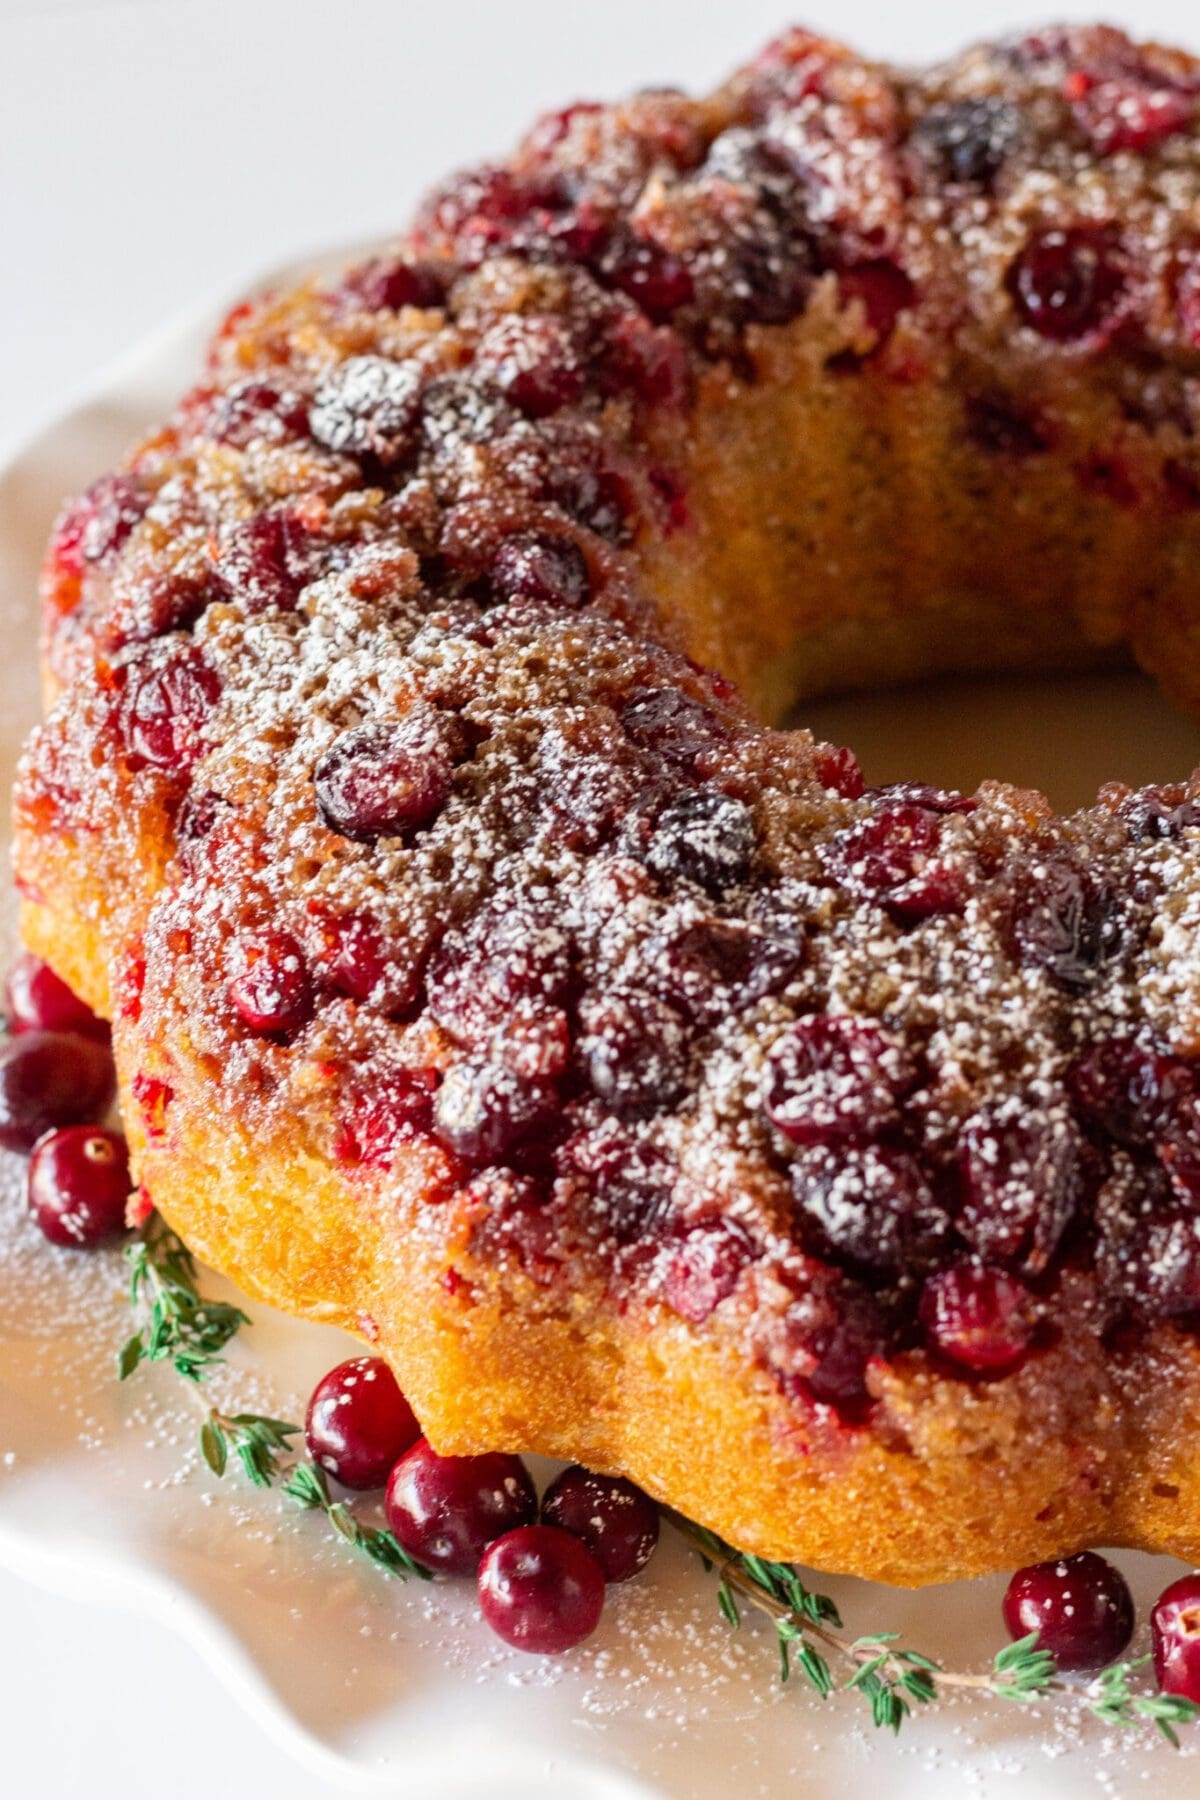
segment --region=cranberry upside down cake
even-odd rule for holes
[[[45,670],[52,708],[24,758],[16,804],[25,939],[111,1018],[138,1180],[193,1248],[259,1296],[359,1333],[390,1359],[439,1451],[544,1450],[625,1474],[745,1548],[907,1584],[1011,1566],[1103,1541],[1200,1554],[1200,783],[1104,790],[1092,811],[1060,819],[1036,792],[866,786],[853,754],[771,724],[804,692],[940,667],[1060,664],[1125,648],[1200,716],[1200,64],[1109,30],[1067,28],[975,50],[924,75],[901,75],[793,30],[704,101],[664,90],[544,117],[508,162],[463,174],[429,199],[400,245],[339,277],[237,307],[175,415],[61,516],[45,567]]]

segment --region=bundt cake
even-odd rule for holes
[[[854,755],[777,726],[788,705],[825,687],[938,669],[1056,664],[1127,651],[1200,717],[1200,64],[1105,28],[1066,28],[985,47],[910,77],[793,30],[704,101],[668,89],[544,117],[508,162],[463,174],[429,199],[400,245],[342,275],[236,307],[175,416],[62,514],[44,568],[47,716],[23,759],[15,807],[25,940],[112,1020],[124,1114],[143,1191],[200,1254],[258,1296],[355,1331],[389,1358],[438,1450],[537,1449],[624,1474],[746,1549],[911,1585],[1025,1563],[1098,1542],[1200,1552],[1200,778],[1133,792],[1114,784],[1075,817],[997,781],[970,797],[917,784],[867,789]]]

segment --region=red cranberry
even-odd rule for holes
[[[627,734],[635,744],[662,757],[671,765],[689,774],[697,773],[697,765],[719,748],[728,735],[719,719],[699,701],[675,688],[657,688],[637,691],[621,707],[621,722]]]
[[[1100,968],[1117,954],[1122,947],[1123,935],[1113,896],[1105,884],[1064,853],[1048,853],[1022,872],[1012,915],[1012,933],[1018,956],[1026,966],[1044,969],[1056,984],[1072,992],[1081,991],[1095,981]]]
[[[825,1292],[816,1288],[801,1296],[788,1308],[784,1328],[786,1367],[776,1364],[776,1375],[785,1392],[794,1397],[801,1394],[854,1415],[868,1399],[866,1376],[869,1363],[884,1351],[885,1333],[879,1307],[872,1295],[851,1281],[844,1280]]]
[[[380,1168],[390,1166],[399,1148],[431,1132],[436,1073],[427,1069],[395,1068],[374,1071],[370,1091],[352,1096],[340,1124],[336,1145],[336,1154],[345,1161]]]
[[[29,1151],[46,1132],[70,1125],[93,1122],[104,1116],[115,1094],[115,1070],[108,1048],[77,1035],[35,1030],[25,1031],[0,1049],[0,1147],[20,1151]]]
[[[333,451],[357,456],[370,455],[387,465],[396,461],[408,450],[419,413],[421,374],[416,362],[394,362],[373,354],[352,357],[332,368],[318,387],[309,420],[313,437]]]
[[[217,574],[231,599],[252,616],[271,610],[289,611],[294,609],[303,581],[294,571],[289,559],[296,524],[280,511],[267,511],[236,524],[224,537],[216,565]]]
[[[76,1125],[48,1133],[36,1144],[28,1170],[28,1200],[31,1212],[45,1237],[59,1246],[91,1248],[121,1233],[125,1227],[125,1209],[132,1185],[125,1139],[119,1134],[89,1125]]]
[[[681,1317],[694,1324],[703,1324],[720,1303],[733,1292],[743,1269],[754,1259],[754,1245],[745,1230],[733,1220],[716,1220],[691,1226],[679,1239],[668,1258],[663,1277],[663,1291],[666,1304]]]
[[[851,800],[860,798],[865,791],[865,779],[856,755],[848,748],[819,744],[813,747],[817,780],[825,787],[843,798]]]
[[[625,475],[605,461],[597,449],[591,448],[554,462],[547,477],[547,494],[576,522],[613,543],[625,543],[630,536],[629,520],[635,506],[634,491]]]
[[[801,1020],[780,1038],[771,1053],[764,1082],[763,1105],[771,1122],[793,1142],[800,1144],[832,1144],[876,1136],[898,1124],[901,1103],[917,1085],[919,1075],[906,1050],[874,1025],[850,1016],[814,1015]]]
[[[568,998],[571,979],[571,941],[559,923],[548,913],[503,895],[479,908],[465,926],[449,933],[433,959],[428,980],[429,1007],[434,1019],[453,1037],[471,1046],[482,1046],[517,1010],[542,1013],[560,1010]]]
[[[680,336],[673,329],[654,325],[640,313],[624,312],[609,325],[604,342],[602,373],[608,385],[617,391],[627,390],[646,405],[683,406],[689,392],[689,373],[686,349]]]
[[[902,802],[882,807],[871,816],[835,837],[830,858],[855,894],[879,900],[900,923],[911,923],[940,914],[961,912],[968,896],[965,878],[956,867],[936,860],[941,832],[941,817],[930,807]]]
[[[1064,84],[1064,92],[1078,123],[1098,155],[1107,156],[1124,150],[1145,154],[1170,137],[1192,126],[1196,112],[1195,95],[1172,87],[1166,79],[1156,80],[1154,71],[1147,67],[1120,71],[1113,76],[1083,69],[1071,71]]]
[[[378,1357],[362,1356],[341,1362],[320,1380],[313,1392],[307,1409],[305,1431],[309,1456],[345,1486],[359,1491],[383,1486],[396,1462],[420,1437],[420,1428],[387,1363]]]
[[[169,661],[128,665],[123,709],[125,738],[132,756],[142,763],[180,775],[188,773],[204,752],[204,728],[221,692],[220,681],[197,647],[189,645],[174,654]]]
[[[218,441],[239,449],[247,449],[257,443],[280,444],[291,438],[308,434],[308,405],[298,392],[255,380],[246,380],[215,396],[206,426],[208,433]]]
[[[23,952],[9,973],[6,992],[8,1020],[14,1034],[35,1030],[75,1033],[107,1044],[110,1034],[109,1023],[97,1017],[80,997],[40,958],[30,952]]]
[[[856,301],[861,302],[866,316],[867,325],[881,343],[890,337],[902,312],[912,307],[917,299],[917,291],[910,277],[895,264],[884,258],[854,265],[841,271],[838,278],[839,293],[844,306]]]
[[[150,496],[138,488],[129,477],[117,474],[102,477],[65,511],[57,525],[54,540],[54,552],[60,568],[74,575],[82,574],[85,564],[107,565],[121,549],[148,509]]]
[[[955,1367],[979,1376],[997,1377],[1013,1372],[1025,1358],[1033,1332],[1032,1298],[1022,1282],[1005,1271],[991,1267],[963,1264],[939,1270],[925,1282],[920,1304],[920,1317],[931,1348]]]
[[[587,562],[578,545],[570,537],[540,532],[528,532],[508,537],[495,555],[490,575],[492,589],[501,597],[520,596],[572,611],[583,607],[590,598],[591,586]]]
[[[871,1145],[812,1146],[797,1157],[789,1174],[801,1224],[807,1226],[821,1253],[866,1269],[885,1271],[914,1265],[926,1259],[946,1231],[948,1220],[935,1202],[930,1182],[915,1158],[899,1148]]]
[[[984,1260],[1014,1265],[1034,1274],[1047,1267],[1083,1196],[1083,1140],[1060,1094],[1019,1093],[988,1104],[967,1121],[960,1138],[959,1165],[961,1204],[958,1222],[959,1231]]]
[[[1023,1568],[1013,1575],[1003,1601],[1004,1622],[1014,1641],[1036,1631],[1038,1647],[1050,1653],[1063,1671],[1092,1672],[1106,1667],[1121,1655],[1131,1639],[1135,1621],[1134,1603],[1128,1585],[1118,1569],[1093,1551]]]
[[[485,1550],[494,1540],[537,1519],[537,1496],[523,1460],[513,1454],[491,1453],[474,1456],[438,1456],[423,1437],[396,1462],[388,1481],[385,1505],[389,1527],[405,1550],[425,1565],[441,1573],[475,1575]]]
[[[1176,288],[1176,307],[1186,344],[1193,348],[1200,348],[1200,252],[1193,248],[1189,253],[1189,259],[1179,273]]]
[[[630,237],[620,244],[605,261],[605,270],[612,282],[638,304],[651,319],[660,322],[669,318],[677,309],[690,301],[694,291],[693,279],[685,263],[677,256],[648,241]]]
[[[1200,1704],[1200,1575],[1192,1574],[1178,1579],[1165,1590],[1156,1602],[1151,1614],[1151,1625],[1155,1674],[1162,1693],[1177,1695]]]
[[[630,1245],[659,1233],[670,1215],[675,1172],[666,1157],[610,1120],[599,1128],[573,1136],[561,1149],[558,1160],[562,1171],[576,1190],[583,1189],[587,1216],[617,1245]]]
[[[666,881],[688,880],[718,894],[744,880],[749,872],[758,839],[751,811],[743,802],[720,792],[704,791],[686,794],[664,809],[659,819],[646,856],[651,869]]]
[[[657,1544],[659,1533],[658,1505],[627,1479],[593,1473],[578,1465],[569,1466],[554,1479],[543,1496],[541,1512],[542,1523],[568,1532],[580,1539],[600,1564],[607,1582],[620,1582],[631,1578],[646,1566]]]
[[[911,143],[942,180],[990,188],[1023,134],[1021,114],[1011,102],[994,95],[939,102],[930,107],[913,129]]]
[[[430,822],[442,809],[452,789],[452,762],[448,734],[442,715],[428,707],[417,707],[398,721],[367,722],[342,734],[322,755],[313,774],[317,805],[323,823],[343,837],[370,843],[381,837],[400,836]]]
[[[369,310],[397,310],[409,306],[427,309],[440,306],[445,298],[444,284],[437,269],[430,264],[399,259],[375,258],[350,271],[343,284],[342,292]]]
[[[494,1632],[513,1647],[533,1654],[558,1655],[583,1642],[595,1630],[603,1609],[605,1578],[601,1565],[579,1538],[548,1525],[531,1525],[512,1531],[491,1545],[479,1566],[478,1587],[482,1615]]]
[[[496,1060],[465,1058],[449,1069],[436,1096],[434,1121],[438,1137],[450,1149],[476,1166],[496,1162],[538,1126],[544,1126],[559,1110],[558,1092],[552,1083],[524,1077],[519,1071]]]
[[[1192,1093],[1195,1083],[1190,1066],[1127,1035],[1108,1038],[1093,1046],[1078,1060],[1068,1077],[1068,1086],[1078,1109],[1088,1123],[1128,1147],[1152,1146],[1166,1131],[1183,1099]]]
[[[1096,225],[1081,225],[1067,230],[1049,229],[1031,238],[1008,272],[1008,287],[1022,320],[1045,338],[1065,342],[1097,334],[1112,322],[1125,288],[1126,270],[1118,238],[1109,228]]]
[[[579,1045],[594,1091],[611,1109],[628,1116],[641,1116],[669,1106],[685,1088],[687,1072],[688,1028],[676,1009],[646,992],[613,989],[606,993],[585,998],[579,1013],[583,1033]]]
[[[740,921],[702,918],[667,926],[649,942],[646,961],[655,988],[696,1023],[713,1024],[786,986],[804,962],[804,938],[784,934],[790,927],[759,929]]]
[[[564,321],[552,315],[543,317],[513,316],[490,328],[481,338],[476,355],[476,366],[484,377],[494,383],[511,403],[530,418],[541,418],[577,401],[583,390],[583,374],[573,334]]]
[[[290,933],[270,932],[240,941],[235,950],[240,967],[228,984],[229,997],[242,1019],[253,1030],[267,1034],[296,1032],[308,1022],[313,1008],[312,986],[303,950]]]

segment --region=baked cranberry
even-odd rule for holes
[[[109,1042],[110,1030],[107,1021],[98,1018],[81,998],[40,958],[30,952],[23,952],[10,971],[6,987],[7,1012],[10,1029],[15,1034],[35,1030],[76,1033],[103,1043]]]
[[[1032,456],[1048,450],[1051,441],[1049,430],[1038,418],[1006,396],[998,394],[967,396],[965,407],[967,435],[976,446],[991,455]]]
[[[943,913],[960,913],[969,894],[965,877],[957,867],[937,859],[942,819],[932,808],[901,802],[883,807],[833,840],[829,858],[854,893],[879,900],[900,923],[911,923]]]
[[[1014,1641],[1036,1632],[1038,1648],[1050,1653],[1063,1671],[1092,1672],[1106,1667],[1121,1655],[1131,1639],[1135,1621],[1134,1603],[1127,1583],[1117,1568],[1095,1552],[1083,1552],[1072,1556],[1019,1569],[1012,1578],[1003,1600],[1004,1622]]]
[[[859,799],[865,791],[865,779],[856,755],[849,748],[817,744],[813,750],[817,778],[823,786],[847,800]]]
[[[478,1587],[482,1615],[493,1631],[512,1647],[534,1654],[561,1654],[585,1640],[595,1630],[603,1609],[605,1577],[600,1563],[576,1536],[548,1525],[531,1525],[512,1531],[492,1544],[479,1566]]]
[[[428,1567],[441,1573],[475,1575],[484,1552],[494,1540],[537,1519],[537,1493],[523,1461],[513,1454],[491,1453],[473,1456],[438,1456],[422,1437],[395,1464],[387,1484],[385,1507],[389,1527],[406,1552]]]
[[[961,1202],[957,1225],[969,1245],[986,1261],[1010,1265],[1033,1274],[1046,1268],[1082,1200],[1084,1183],[1083,1140],[1061,1094],[1040,1092],[1012,1094],[986,1105],[968,1120],[960,1136],[958,1164]]]
[[[148,510],[151,497],[126,476],[115,474],[102,477],[65,510],[56,528],[53,543],[54,553],[60,569],[79,576],[86,564],[109,565]]]
[[[869,1144],[840,1146],[816,1145],[800,1153],[789,1170],[799,1220],[821,1254],[871,1270],[910,1269],[928,1257],[947,1230],[947,1217],[936,1203],[928,1177],[912,1154],[893,1147]]]
[[[313,1011],[313,995],[309,971],[302,948],[290,934],[280,931],[270,931],[240,940],[235,947],[236,969],[228,984],[228,996],[243,1021],[254,1031],[270,1034],[298,1032],[308,1021]]]
[[[428,1069],[396,1067],[381,1069],[373,1068],[370,1089],[353,1094],[344,1109],[336,1141],[336,1152],[341,1160],[377,1168],[389,1167],[400,1147],[431,1131],[436,1073]]]
[[[866,1379],[868,1364],[884,1350],[885,1334],[881,1314],[873,1296],[852,1282],[843,1281],[828,1291],[811,1290],[788,1307],[784,1327],[787,1368],[776,1367],[776,1376],[785,1392],[794,1397],[801,1394],[854,1415],[868,1398]]]
[[[240,522],[224,535],[216,562],[216,572],[230,599],[252,616],[270,610],[290,611],[294,609],[303,582],[288,560],[296,525],[279,511],[267,511]]]
[[[574,540],[561,534],[527,532],[513,535],[505,540],[495,556],[490,573],[491,586],[499,597],[521,596],[570,611],[583,607],[590,598],[591,584],[586,558]]]
[[[600,1564],[607,1582],[618,1582],[630,1579],[647,1565],[659,1537],[659,1511],[655,1502],[633,1483],[623,1478],[592,1473],[577,1464],[564,1469],[549,1485],[542,1499],[541,1516],[543,1523],[568,1532],[580,1539]]]
[[[1065,342],[1099,334],[1112,323],[1122,298],[1126,280],[1126,267],[1119,240],[1111,229],[1098,225],[1081,225],[1066,230],[1048,229],[1033,236],[1012,264],[1006,282],[1021,319],[1043,337]]]
[[[398,460],[410,446],[420,407],[421,372],[416,362],[397,362],[373,355],[354,356],[335,366],[320,383],[310,412],[310,427],[313,437],[333,451],[357,456],[370,455],[387,465]]]
[[[1012,103],[998,96],[980,96],[934,103],[916,124],[910,141],[923,159],[929,163],[941,180],[990,188],[1024,133],[1020,111]]]
[[[342,836],[369,844],[382,837],[401,836],[429,823],[440,812],[451,792],[453,766],[446,720],[433,708],[418,706],[399,720],[370,721],[341,734],[322,755],[313,774],[317,808],[324,824]]]
[[[1144,1171],[1142,1188],[1132,1196],[1134,1210],[1131,1216],[1106,1218],[1096,1257],[1106,1288],[1135,1311],[1151,1318],[1193,1320],[1200,1312],[1200,1216],[1190,1193],[1182,1204],[1172,1204],[1172,1192],[1157,1171]]]
[[[674,1008],[644,991],[615,989],[584,999],[579,1010],[582,1033],[579,1046],[594,1092],[617,1112],[635,1117],[660,1110],[677,1098],[686,1084],[688,1032],[685,1022]]]
[[[703,1324],[720,1303],[732,1293],[743,1270],[754,1259],[754,1246],[747,1232],[734,1221],[725,1219],[696,1224],[684,1232],[668,1256],[663,1275],[663,1292],[666,1303],[673,1311],[693,1324]]]
[[[168,661],[129,664],[123,700],[124,737],[132,755],[142,763],[179,775],[187,774],[205,752],[204,733],[208,718],[221,694],[220,680],[197,647],[190,645],[175,651]]]
[[[361,1491],[383,1486],[396,1462],[420,1437],[420,1428],[387,1363],[378,1357],[360,1356],[342,1362],[321,1378],[310,1397],[305,1424],[306,1445],[312,1459],[347,1487]]]
[[[930,1348],[955,1367],[983,1377],[999,1377],[1014,1371],[1025,1358],[1033,1335],[1032,1297],[1021,1281],[1005,1271],[994,1267],[963,1264],[939,1270],[925,1281],[920,1303],[920,1317]]]
[[[686,349],[678,333],[664,326],[656,326],[640,313],[625,311],[607,326],[603,348],[602,375],[609,387],[631,392],[635,398],[649,405],[680,406],[686,401],[689,389],[689,369]]]
[[[373,258],[349,272],[340,291],[369,310],[399,310],[404,307],[431,308],[441,306],[445,298],[445,286],[439,271],[431,264],[397,258]]]
[[[1186,343],[1193,348],[1200,348],[1200,252],[1193,248],[1189,253],[1189,258],[1179,273],[1176,286],[1176,308]]]
[[[877,1136],[898,1124],[902,1103],[918,1084],[918,1071],[904,1048],[877,1027],[856,1017],[818,1014],[804,1018],[786,1032],[772,1048],[764,1080],[763,1104],[771,1123],[797,1144],[833,1144]]]
[[[575,1189],[584,1191],[586,1215],[604,1236],[619,1245],[630,1245],[658,1234],[670,1216],[675,1172],[664,1154],[610,1120],[600,1127],[572,1136],[558,1153],[559,1168]]]
[[[465,926],[449,933],[432,960],[427,986],[431,1015],[453,1038],[480,1047],[517,1011],[540,1013],[560,1010],[568,998],[571,981],[571,939],[551,914],[503,893],[479,908]]]
[[[526,1079],[517,1070],[489,1058],[465,1058],[449,1069],[435,1098],[434,1121],[438,1137],[448,1148],[475,1165],[495,1162],[537,1127],[545,1125],[559,1110],[558,1092],[552,1083]]]
[[[604,259],[603,272],[653,320],[661,322],[691,300],[694,292],[693,278],[686,264],[676,255],[646,240],[628,237],[619,242]]]
[[[528,417],[541,418],[577,401],[583,390],[583,373],[573,333],[564,320],[552,315],[539,317],[513,316],[489,328],[479,341],[475,363],[482,377],[494,383],[511,403]]]
[[[666,881],[689,880],[717,894],[743,881],[749,873],[757,842],[753,815],[744,802],[719,792],[703,791],[686,794],[666,807],[659,817],[646,857],[652,870]]]
[[[718,718],[699,701],[675,688],[658,688],[637,691],[621,706],[620,717],[625,731],[635,744],[662,757],[670,764],[690,774],[697,772],[697,766],[726,740],[728,734]]]
[[[843,306],[858,301],[864,309],[867,325],[881,343],[890,337],[902,312],[912,307],[916,301],[917,291],[910,277],[896,264],[886,259],[877,259],[843,268],[838,277],[839,293]]]
[[[1081,991],[1095,981],[1100,969],[1122,949],[1123,935],[1117,904],[1107,885],[1067,854],[1047,853],[1021,872],[1012,913],[1012,933],[1017,954],[1026,966],[1044,969],[1056,984],[1072,992]]]
[[[1105,1039],[1088,1050],[1071,1069],[1066,1082],[1076,1105],[1086,1122],[1116,1141],[1133,1148],[1153,1145],[1167,1130],[1182,1101],[1194,1091],[1195,1081],[1191,1068],[1181,1060],[1157,1050],[1129,1034]]]
[[[100,1119],[111,1105],[115,1092],[115,1071],[110,1051],[103,1045],[77,1035],[33,1029],[25,1031],[0,1048],[0,1147],[20,1151],[29,1151],[46,1132]]]
[[[1150,1618],[1155,1673],[1159,1688],[1163,1693],[1177,1695],[1200,1704],[1200,1575],[1192,1573],[1179,1579],[1166,1588],[1154,1605]]]
[[[239,449],[247,449],[256,444],[279,444],[308,433],[308,404],[297,391],[256,380],[248,380],[236,384],[215,397],[206,425],[209,435],[218,441]]]
[[[29,1165],[27,1194],[30,1209],[45,1238],[60,1246],[91,1248],[121,1233],[125,1227],[125,1210],[132,1186],[125,1138],[117,1133],[89,1125],[77,1125],[50,1132],[37,1142]]]
[[[1122,71],[1113,76],[1084,69],[1072,70],[1064,84],[1064,96],[1097,155],[1106,156],[1125,150],[1146,154],[1169,138],[1189,128],[1197,115],[1195,94],[1172,87],[1167,80],[1155,80],[1155,72],[1147,66]]]
[[[710,1025],[786,986],[804,962],[805,942],[790,922],[776,929],[771,921],[763,930],[738,920],[688,919],[676,925],[668,924],[650,940],[646,958],[650,979],[661,994],[697,1023]]]
[[[612,543],[625,543],[630,535],[629,521],[637,505],[633,489],[625,474],[604,460],[599,451],[589,447],[554,462],[547,476],[547,494],[576,522]]]

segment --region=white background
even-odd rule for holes
[[[0,456],[77,397],[106,362],[199,298],[232,289],[263,267],[327,243],[368,238],[401,222],[421,188],[451,166],[504,148],[541,108],[652,83],[710,84],[790,20],[779,0],[704,5],[703,0],[420,0],[206,0],[145,0],[129,5],[0,0]],[[164,1629],[44,1593],[0,1573],[0,1741],[6,1794],[192,1797],[284,1793],[294,1800],[334,1790],[292,1765],[248,1722],[194,1653]],[[955,4],[950,0],[813,0],[804,20],[880,54],[912,61],[949,52],[966,39],[1053,16],[1087,17],[1095,3]],[[1187,0],[1113,8],[1143,32],[1200,44],[1200,23]]]

